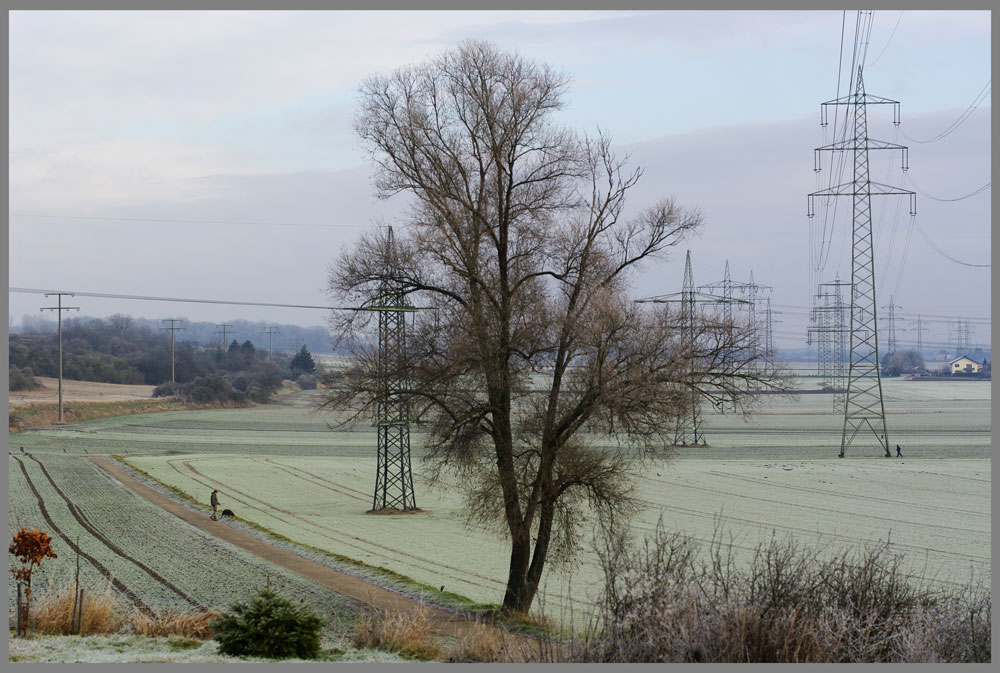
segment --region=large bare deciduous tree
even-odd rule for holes
[[[636,304],[628,294],[630,276],[641,262],[660,257],[703,225],[700,213],[665,199],[626,217],[626,196],[642,175],[615,156],[605,135],[587,138],[558,127],[552,115],[563,106],[568,80],[550,68],[482,42],[468,42],[423,64],[368,78],[363,84],[356,130],[374,160],[378,195],[410,194],[413,203],[407,223],[391,237],[383,227],[365,235],[331,269],[330,290],[340,301],[373,302],[387,281],[397,285],[418,304],[436,309],[415,322],[408,335],[405,394],[415,415],[429,421],[428,469],[435,476],[460,474],[471,520],[498,526],[510,537],[510,559],[504,609],[524,613],[532,605],[547,561],[569,553],[577,540],[586,504],[603,516],[621,518],[634,510],[631,475],[637,458],[663,454],[670,445],[678,417],[689,411],[693,396],[734,399],[747,410],[757,390],[781,386],[777,371],[749,340],[750,330],[729,329],[718,320],[698,320],[695,334],[681,330],[676,306]],[[358,366],[333,381],[327,404],[365,410],[377,404],[376,349],[356,334]],[[363,314],[353,315],[338,325],[343,334],[364,331]],[[594,442],[597,431],[610,432],[617,440]]]

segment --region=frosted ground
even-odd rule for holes
[[[680,449],[673,460],[636,465],[636,494],[646,505],[631,525],[637,537],[650,532],[658,520],[707,543],[717,531],[743,560],[760,540],[792,534],[803,544],[833,549],[889,540],[891,550],[904,556],[908,573],[940,582],[966,582],[971,575],[990,582],[990,382],[936,382],[888,380],[884,382],[890,442],[903,446],[904,459],[885,459],[870,444],[851,447],[845,460],[838,460],[842,417],[833,414],[830,395],[803,395],[794,401],[771,397],[748,423],[730,414],[705,413],[705,431],[709,446]],[[420,514],[373,517],[364,513],[370,508],[375,468],[375,434],[369,426],[331,430],[329,415],[313,411],[317,391],[306,391],[277,404],[248,409],[163,413],[105,419],[61,428],[43,428],[10,438],[36,455],[102,453],[123,455],[130,464],[205,503],[215,487],[238,516],[292,539],[406,575],[422,583],[492,604],[502,599],[508,553],[501,533],[466,527],[457,485],[429,486],[421,476],[421,434],[414,432],[414,478]],[[548,572],[542,599],[544,610],[557,618],[582,620],[601,585],[595,556],[587,543],[575,564]],[[602,444],[609,439],[592,435],[591,443]]]

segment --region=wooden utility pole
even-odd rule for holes
[[[54,293],[45,293],[46,298],[53,295],[58,297],[58,305],[55,307],[44,307],[39,310],[56,310],[58,318],[58,423],[64,423],[63,412],[63,358],[62,347],[61,324],[61,312],[64,310],[80,310],[80,307],[63,307],[61,303],[61,297],[65,295],[74,297],[74,293],[60,292]]]
[[[162,319],[161,322],[170,322],[170,327],[161,327],[161,330],[170,330],[171,334],[171,382],[174,384],[175,380],[174,335],[174,331],[186,329],[181,327],[175,327],[174,324],[182,321],[178,319]]]
[[[221,324],[216,326],[221,328],[222,340],[222,344],[221,349],[224,353],[228,346],[227,342],[226,337],[227,328],[231,328],[233,326],[230,324]],[[216,332],[216,334],[220,334],[220,332]]]
[[[276,326],[267,326],[263,334],[267,334],[269,338],[269,360],[272,359],[272,336],[281,332],[274,327]]]

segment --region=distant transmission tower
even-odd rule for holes
[[[723,321],[728,326],[729,336],[729,343],[733,343],[732,335],[734,327],[732,306],[733,296],[732,292],[733,288],[733,284],[730,277],[730,270],[728,258],[725,263],[724,277],[722,281],[714,282],[703,286],[699,286],[698,290],[708,290],[709,295],[718,296],[716,291],[721,290],[722,303]],[[719,412],[735,411],[735,399],[730,405],[724,401],[719,404]],[[685,275],[685,282],[687,279],[687,275]],[[688,262],[689,260],[689,250],[688,252]]]
[[[379,342],[377,363],[378,395],[376,424],[378,432],[378,463],[372,513],[393,509],[405,511],[417,510],[412,482],[408,406],[404,393],[408,382],[405,348],[405,313],[417,310],[408,303],[400,285],[390,280],[388,269],[380,284],[376,300],[367,310],[379,311]],[[394,251],[392,230],[390,226],[388,234],[388,247],[390,256]]]
[[[871,195],[908,195],[910,199],[910,214],[915,216],[915,192],[871,181],[869,177],[869,150],[902,150],[902,170],[907,170],[907,147],[869,138],[867,127],[867,104],[893,104],[893,123],[899,125],[899,102],[865,94],[862,69],[858,66],[855,93],[821,104],[821,125],[827,125],[827,107],[833,105],[844,105],[853,110],[854,136],[816,149],[815,169],[820,170],[820,151],[853,152],[854,176],[852,181],[810,194],[808,216],[814,216],[814,197],[851,196],[853,201],[851,300],[850,319],[850,359],[840,457],[844,457],[847,449],[862,430],[869,430],[886,457],[890,456],[879,365],[874,256],[871,220]]]
[[[701,303],[709,301],[722,304],[722,316],[725,324],[729,326],[730,343],[734,342],[732,337],[734,322],[734,306],[747,312],[746,329],[749,337],[747,340],[749,345],[742,355],[749,363],[749,368],[756,368],[763,354],[765,360],[770,361],[773,353],[773,314],[781,313],[770,309],[770,297],[764,297],[763,321],[757,319],[756,303],[761,290],[771,291],[771,287],[755,284],[751,270],[749,283],[731,281],[729,263],[727,259],[723,280],[699,286],[698,291],[707,290],[707,294],[701,295]],[[735,398],[730,403],[722,402],[719,407],[719,411],[735,410]],[[732,293],[735,288],[745,295],[746,299],[734,299]],[[758,331],[763,331],[763,337],[758,337]]]
[[[968,320],[964,321],[960,320],[955,322],[956,340],[956,351],[955,356],[958,357],[965,355],[972,351],[972,334],[975,328],[970,324]]]
[[[682,292],[636,300],[639,303],[680,303],[679,320],[686,349],[689,354],[690,379],[694,380],[696,363],[695,357],[696,347],[696,312],[698,303],[707,303],[722,304],[724,314],[731,317],[723,324],[732,326],[732,312],[726,308],[732,303],[746,303],[741,300],[733,300],[731,294],[732,286],[728,284],[728,261],[726,268],[726,279],[722,284],[724,296],[695,292],[690,253],[688,249],[686,256],[684,278]],[[699,393],[693,385],[690,390],[690,410],[688,414],[679,416],[675,430],[674,445],[678,446],[699,445],[706,445],[702,428]],[[726,400],[720,404],[720,411],[726,407]]]
[[[910,330],[915,330],[917,335],[916,339],[917,349],[918,353],[923,357],[923,333],[929,329],[922,323],[921,315],[918,313],[917,323],[915,327],[911,327]]]
[[[767,322],[762,325],[757,316],[757,301],[764,301],[769,304],[769,297],[763,297],[764,292],[770,293],[773,287],[757,284],[754,280],[753,271],[751,270],[749,283],[736,283],[736,287],[744,294],[745,298],[741,303],[748,313],[747,326],[749,337],[749,344],[746,356],[752,369],[759,367],[762,360],[771,360],[771,351],[767,345],[770,340]],[[764,332],[763,337],[759,336],[760,331]]]
[[[888,332],[887,354],[892,354],[898,350],[898,343],[896,337],[895,309],[903,307],[894,304],[893,294],[890,294],[890,300],[888,306],[882,307],[888,310],[887,322]]]
[[[695,291],[689,249],[686,257],[681,304],[680,321],[685,334],[685,340],[689,354],[689,367],[693,370],[695,364],[694,359],[696,326],[695,324],[696,312]],[[689,418],[679,417],[675,432],[674,444],[684,446],[689,444],[700,445],[705,444],[702,428],[700,408],[700,400],[697,392],[692,386],[691,393],[691,409]]]
[[[834,281],[819,284],[811,316],[813,324],[808,331],[810,344],[814,333],[817,337],[818,351],[818,372],[824,385],[834,390],[833,413],[844,412],[845,407],[844,400],[847,353],[846,344],[849,331],[845,323],[845,313],[849,307],[842,299],[841,288],[850,284],[838,279]]]
[[[771,305],[771,296],[765,297],[765,315],[766,317],[764,322],[765,334],[764,342],[766,357],[769,363],[775,354],[774,337],[774,324],[783,322],[774,318],[775,315],[782,315],[781,311],[772,310]]]

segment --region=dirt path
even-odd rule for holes
[[[220,521],[213,521],[205,514],[194,511],[141,482],[108,456],[91,456],[90,460],[100,467],[132,491],[192,525],[274,564],[288,569],[336,592],[383,611],[413,614],[420,610],[426,610],[427,616],[437,631],[460,638],[468,633],[474,622],[443,610],[423,605],[416,601],[267,543],[253,536],[235,529]],[[538,647],[537,642],[510,633],[511,641]]]

